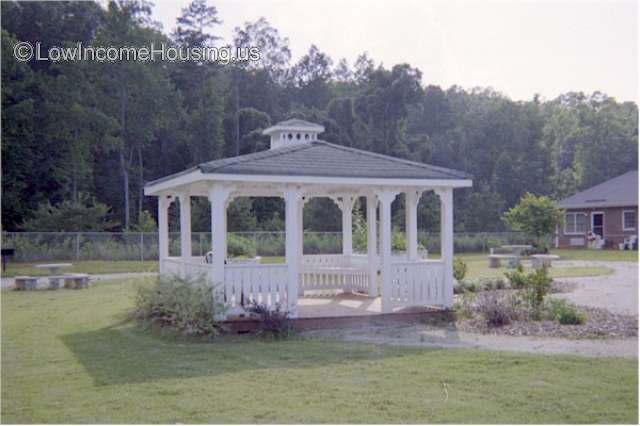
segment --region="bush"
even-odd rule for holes
[[[574,305],[562,299],[551,299],[548,305],[548,309],[554,319],[564,325],[578,325],[583,324],[586,320],[586,315],[582,312]]]
[[[520,263],[513,271],[507,272],[506,271],[504,275],[510,283],[512,289],[523,289],[527,286],[528,280],[528,275],[524,273],[524,269]]]
[[[475,310],[486,320],[488,326],[494,327],[498,327],[510,324],[512,319],[516,317],[514,309],[510,301],[502,297],[495,291],[489,291],[478,294]]]
[[[531,308],[538,312],[543,304],[546,296],[550,291],[553,280],[548,275],[546,266],[535,271],[528,276],[527,289],[528,300]]]
[[[248,309],[249,312],[256,314],[259,318],[260,323],[258,331],[259,335],[264,333],[278,337],[286,337],[293,330],[289,318],[289,313],[281,309],[281,305],[277,304],[275,309],[271,310],[266,306],[253,302]]]
[[[404,234],[398,231],[394,231],[392,237],[392,250],[397,252],[406,250],[406,242]]]
[[[508,288],[507,282],[501,278],[480,278],[476,279],[463,279],[457,282],[454,286],[454,294],[474,293],[479,291],[490,290],[500,290]]]
[[[162,276],[158,278],[152,286],[139,286],[136,296],[134,316],[138,319],[150,324],[171,328],[186,337],[197,337],[218,335],[222,329],[220,325],[214,321],[214,315],[223,312],[223,305],[214,303],[213,296],[213,287],[207,283],[204,278],[189,278],[185,279],[175,276]]]
[[[234,257],[256,257],[256,248],[253,240],[248,238],[232,234],[228,234],[227,243],[227,251],[229,256]]]
[[[466,275],[467,271],[467,264],[461,259],[457,257],[454,258],[453,267],[453,274],[454,278],[458,281],[463,280]]]

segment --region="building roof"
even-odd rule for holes
[[[303,142],[292,145],[229,158],[221,159],[203,163],[188,170],[147,183],[151,185],[180,176],[197,169],[206,174],[258,175],[320,177],[353,178],[460,180],[472,179],[471,175],[461,171],[420,163],[366,151],[333,144],[317,140],[318,141]]]
[[[269,135],[276,132],[283,131],[300,131],[315,132],[320,133],[324,132],[324,126],[309,122],[304,120],[298,119],[291,119],[284,121],[280,122],[264,130],[262,134]]]
[[[638,206],[638,171],[634,170],[626,173],[564,199],[558,202],[559,208],[586,208],[609,207],[617,207]]]

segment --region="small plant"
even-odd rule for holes
[[[475,281],[471,280],[464,280],[464,279],[457,282],[454,286],[454,294],[474,293],[481,289],[479,285]]]
[[[214,315],[223,311],[223,306],[214,302],[213,293],[213,288],[203,277],[193,278],[183,278],[176,276],[166,276],[162,275],[151,286],[145,285],[139,287],[136,295],[134,317],[149,324],[171,328],[186,337],[193,337],[214,336],[220,334],[222,328],[220,324],[214,321]]]
[[[513,271],[507,272],[506,271],[504,275],[510,283],[512,289],[524,289],[527,285],[528,279],[528,275],[524,273],[524,269],[522,265],[518,263],[518,265]]]
[[[456,280],[459,281],[463,280],[466,275],[467,271],[467,264],[461,259],[457,257],[454,258],[453,267],[453,275]]]
[[[258,316],[260,323],[258,331],[258,334],[268,334],[277,337],[285,337],[289,335],[292,330],[292,328],[289,316],[289,312],[282,309],[280,304],[276,304],[275,309],[270,309],[265,305],[252,302],[247,310],[252,313]]]
[[[546,266],[541,268],[528,275],[527,290],[528,300],[531,307],[534,311],[539,311],[543,304],[546,296],[550,291],[553,280],[548,275]]]
[[[513,307],[509,300],[507,300],[494,291],[487,291],[479,294],[476,303],[476,310],[486,321],[488,326],[495,327],[499,327],[510,324],[512,319],[515,318],[515,312]]]
[[[472,293],[464,293],[460,299],[453,305],[453,309],[459,318],[469,318],[473,317],[473,302],[476,296]]]
[[[582,312],[574,305],[562,299],[551,299],[548,305],[548,309],[553,318],[561,324],[566,325],[578,325],[583,324],[586,320],[586,315]]]

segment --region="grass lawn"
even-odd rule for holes
[[[539,356],[468,350],[434,350],[349,343],[325,339],[314,340],[298,337],[287,340],[227,339],[211,343],[184,343],[144,331],[126,320],[125,312],[131,308],[135,286],[141,281],[104,281],[85,291],[2,292],[2,422],[7,423],[336,423],[636,423],[638,419],[637,361],[614,359],[596,359],[562,356]]]
[[[23,263],[8,262],[6,273],[5,271],[1,276],[12,277],[19,275],[44,276],[50,275],[49,270],[37,268],[33,265],[47,263],[72,263],[73,267],[61,270],[64,272],[72,272],[79,273],[100,274],[130,272],[158,272],[158,260],[151,260],[149,261],[52,261],[47,261]]]
[[[638,262],[638,251],[603,250],[571,249],[552,249],[550,253],[560,256],[560,260],[569,260],[618,261]]]
[[[506,266],[507,262],[502,262],[503,266],[500,268],[489,268],[488,263],[488,254],[484,253],[478,254],[461,254],[456,256],[460,258],[467,264],[467,273],[466,278],[472,279],[477,278],[483,278],[504,277],[504,273],[510,270]],[[550,276],[557,278],[570,277],[593,276],[605,275],[612,273],[612,269],[605,267],[598,266],[580,267],[559,267],[555,266],[549,269]],[[529,271],[532,269],[526,266],[529,264],[525,261],[525,271]]]

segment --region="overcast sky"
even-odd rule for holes
[[[437,84],[446,88],[454,84],[469,88],[477,86],[490,86],[516,100],[531,99],[536,92],[548,99],[569,91],[602,91],[620,100],[638,100],[638,5],[636,0],[566,1],[426,1],[410,0],[392,1],[352,0],[209,0],[217,8],[223,23],[217,31],[229,42],[234,28],[263,16],[285,36],[289,38],[294,61],[306,52],[311,44],[315,44],[336,61],[344,56],[351,64],[360,52],[367,51],[372,58],[386,66],[407,62],[422,70],[424,84]],[[189,0],[155,1],[154,19],[162,23],[166,33],[173,31],[176,18]]]

